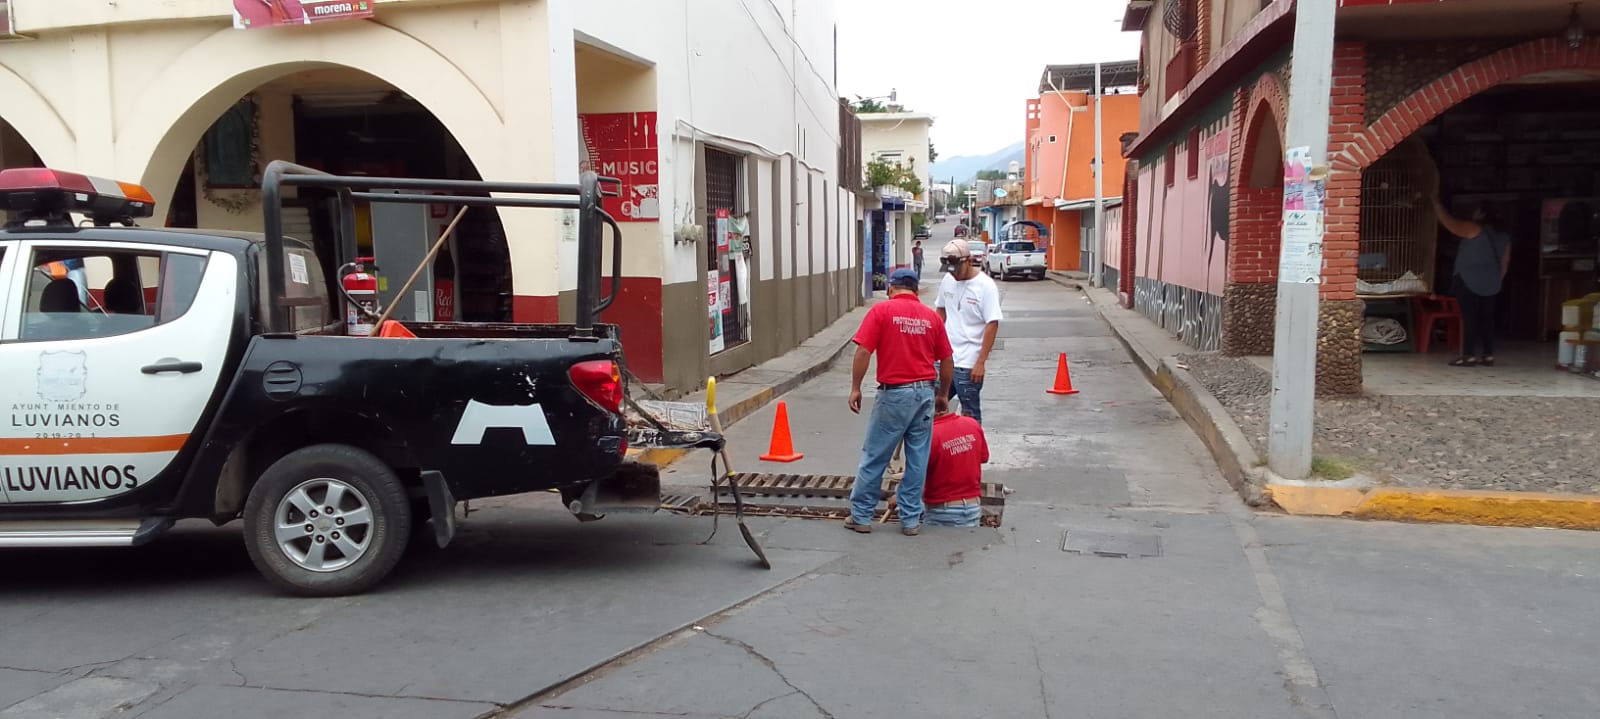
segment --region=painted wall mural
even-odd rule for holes
[[[1229,237],[1230,192],[1231,188],[1229,166],[1229,137],[1227,133],[1219,131],[1213,133],[1206,143],[1206,162],[1208,181],[1208,204],[1207,259],[1208,265],[1220,256],[1225,261]]]
[[[1160,208],[1159,212],[1142,212],[1126,221],[1135,222],[1134,308],[1190,346],[1203,351],[1221,349],[1222,292],[1225,286],[1231,193],[1229,129],[1226,119],[1205,127],[1194,146],[1180,142],[1170,154],[1158,155],[1142,164],[1137,180],[1141,211],[1145,207]]]
[[[1174,335],[1186,344],[1202,351],[1214,351],[1221,349],[1222,297],[1190,288],[1170,284],[1144,277],[1135,277],[1135,310]]]

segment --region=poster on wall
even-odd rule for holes
[[[1320,175],[1315,172],[1311,160],[1309,147],[1298,147],[1289,149],[1286,153],[1284,183],[1284,211],[1304,211],[1323,212],[1326,180],[1325,171]]]
[[[1279,283],[1308,284],[1320,284],[1323,256],[1324,219],[1321,211],[1294,210],[1285,212],[1282,238],[1282,245],[1279,268]]]
[[[718,208],[715,215],[716,219],[715,234],[717,246],[718,253],[727,253],[730,247],[730,211],[725,208]]]
[[[253,29],[278,26],[301,25],[331,21],[365,19],[373,17],[370,0],[233,0],[233,16],[235,29]]]
[[[585,153],[583,169],[621,180],[621,197],[603,197],[603,207],[617,222],[635,222],[658,221],[660,217],[659,192],[659,151],[656,133],[657,112],[587,113],[578,115]]]
[[[721,284],[718,270],[710,270],[707,276],[707,292],[709,331],[709,353],[714,354],[721,352],[725,346],[725,341],[723,336],[722,315],[720,304]]]

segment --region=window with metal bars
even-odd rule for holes
[[[748,287],[750,278],[740,276],[748,273],[750,267],[748,246],[743,238],[729,238],[719,230],[719,212],[729,219],[721,220],[721,229],[729,226],[733,217],[743,215],[740,181],[743,157],[710,147],[705,147],[705,225],[707,229],[707,270],[716,273],[719,281],[719,304],[724,305],[721,313],[723,346],[730,347],[748,340],[749,299],[740,294],[741,285]]]

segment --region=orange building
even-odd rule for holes
[[[1049,229],[1048,262],[1052,270],[1082,270],[1093,229],[1095,182],[1092,165],[1095,153],[1094,65],[1049,65],[1042,74],[1038,97],[1026,101],[1025,216]],[[1107,208],[1120,204],[1126,166],[1120,159],[1120,136],[1138,130],[1139,98],[1134,89],[1137,82],[1138,62],[1101,63],[1102,89],[1101,130],[1102,148],[1107,158],[1102,186]]]

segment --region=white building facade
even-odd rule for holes
[[[914,227],[912,216],[929,212],[932,182],[930,156],[930,132],[935,118],[929,114],[909,112],[861,114],[862,136],[862,162],[864,167],[873,162],[887,162],[910,170],[921,182],[921,192],[913,193],[897,187],[867,187],[869,191],[877,191],[883,205],[868,221],[868,249],[873,250],[871,260],[874,274],[886,274],[897,268],[910,266]],[[937,249],[928,251],[927,256],[936,256]]]
[[[709,375],[739,371],[794,347],[860,302],[860,242],[854,239],[858,196],[838,187],[839,113],[835,87],[834,12],[832,0],[697,0],[686,4],[645,0],[370,0],[368,16],[304,25],[235,29],[230,0],[175,0],[119,3],[10,0],[12,36],[0,44],[0,166],[48,166],[144,184],[156,196],[170,225],[260,230],[259,171],[271,160],[288,159],[335,172],[573,183],[585,167],[623,176],[625,195],[611,207],[624,230],[621,295],[603,319],[620,324],[631,370],[645,382],[690,390]],[[449,268],[432,270],[455,285],[457,320],[556,321],[570,312],[577,247],[571,216],[550,210],[469,211]],[[303,198],[306,233],[326,224],[314,199]],[[369,243],[379,210],[356,222]]]

